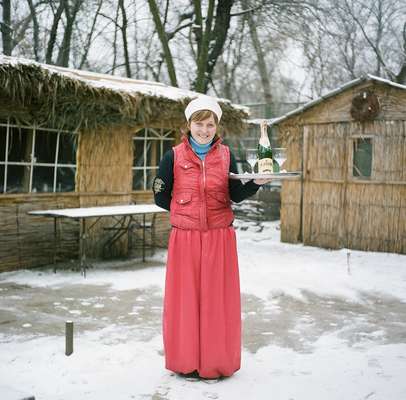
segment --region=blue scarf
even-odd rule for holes
[[[194,151],[201,160],[205,160],[204,159],[212,144],[213,140],[210,142],[206,144],[199,144],[196,140],[195,141],[191,135],[189,137],[189,141]]]

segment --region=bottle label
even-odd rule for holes
[[[273,173],[273,162],[271,158],[263,158],[258,160],[258,173]]]

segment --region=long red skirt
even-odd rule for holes
[[[212,378],[231,375],[240,368],[241,354],[241,311],[239,276],[235,232],[233,227],[205,231],[187,230],[172,228],[169,241],[163,317],[163,332],[166,368],[175,372],[188,373],[197,370],[201,377]]]

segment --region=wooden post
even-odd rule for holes
[[[307,170],[308,166],[308,149],[309,131],[308,133],[309,127],[304,125],[302,128],[303,129],[302,134],[303,139],[302,144],[302,164],[301,187],[301,193],[300,206],[301,210],[300,223],[300,228],[301,242],[305,245],[305,229],[304,224],[305,218],[304,214],[306,208],[304,196],[304,192],[307,187],[305,184],[308,179],[308,175],[309,175]]]
[[[54,273],[56,273],[57,255],[57,247],[59,239],[57,233],[58,233],[57,226],[57,219],[58,218],[54,217],[54,244],[53,255]]]
[[[65,353],[67,357],[73,353],[73,322],[71,321],[66,321],[66,344]]]
[[[143,217],[143,231],[142,233],[143,237],[142,252],[142,257],[144,263],[145,261],[145,239],[146,221],[146,216],[144,212]]]
[[[86,219],[84,218],[80,218],[80,222],[79,249],[80,255],[79,253],[80,264],[80,268],[85,279],[86,277],[86,262],[87,264],[86,257],[86,241],[87,237],[86,232]]]

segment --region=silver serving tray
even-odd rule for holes
[[[238,174],[230,173],[229,176],[230,179],[250,180],[253,179],[265,179],[280,180],[293,179],[299,177],[301,174],[301,172],[282,172],[278,173],[250,173]]]

